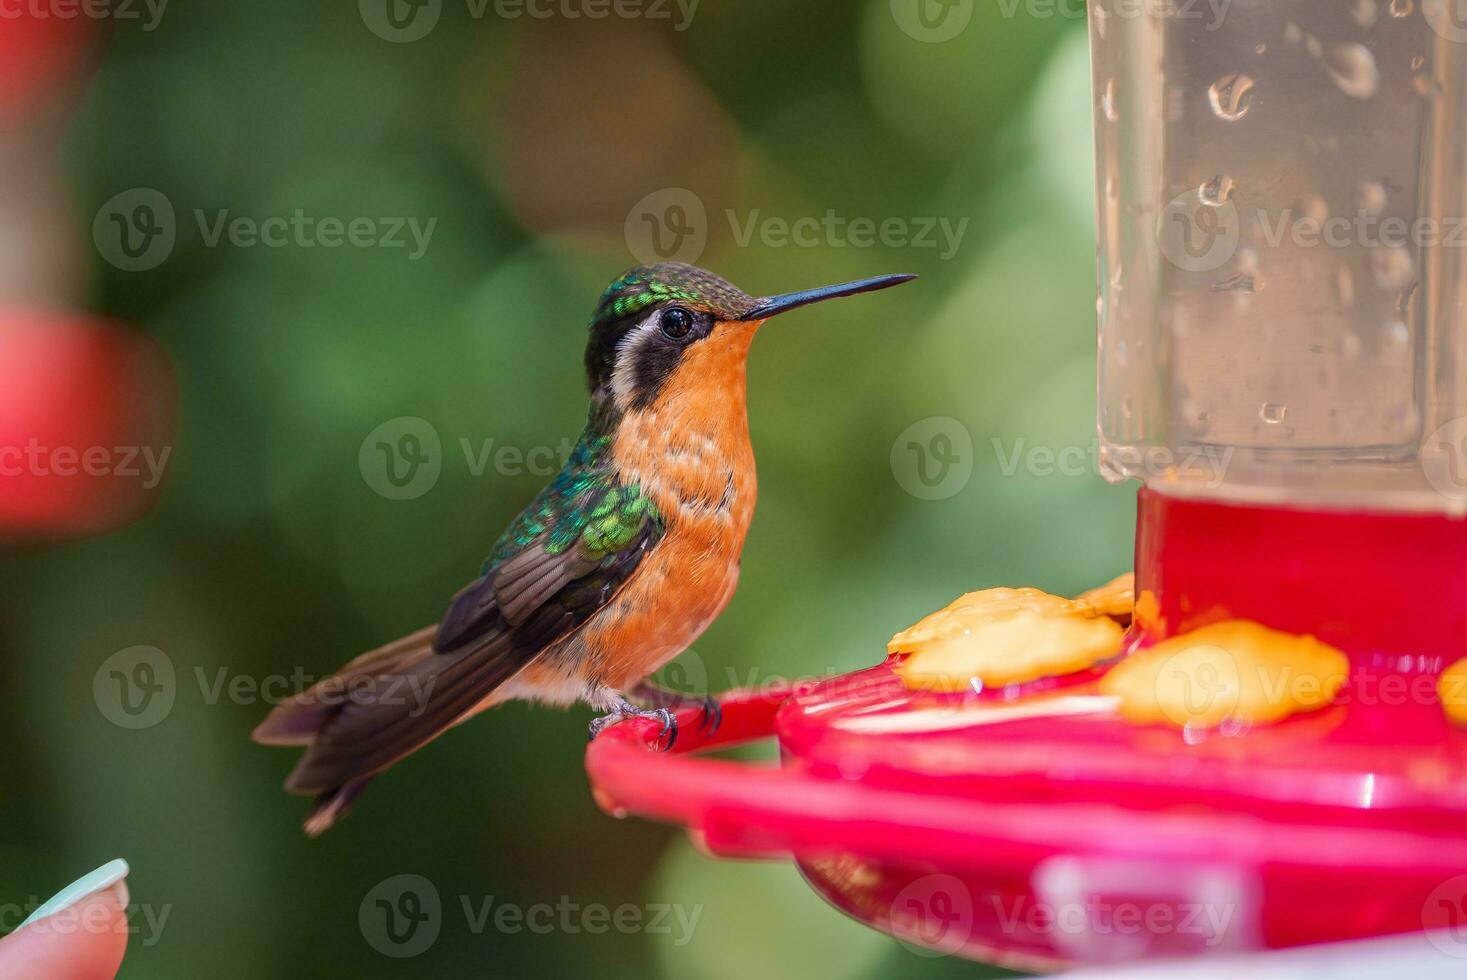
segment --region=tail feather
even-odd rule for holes
[[[431,653],[436,627],[430,626],[357,657],[327,678],[281,702],[253,731],[251,737],[258,744],[281,747],[308,746],[342,706],[343,699],[350,696],[352,685],[368,681],[375,676],[399,674]]]
[[[434,652],[435,627],[428,627],[386,646],[361,655],[328,678],[275,707],[253,733],[255,742],[275,746],[303,746],[305,751],[286,783],[287,791],[316,797],[304,823],[307,834],[316,837],[340,820],[373,777],[438,736],[486,700],[492,692],[526,665],[536,652],[515,645],[508,631],[496,631],[450,653]]]
[[[351,781],[339,788],[317,796],[303,822],[305,833],[312,838],[318,837],[331,827],[348,812],[355,800],[371,781],[371,777],[363,779]]]

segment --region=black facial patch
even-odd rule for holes
[[[631,398],[632,407],[645,408],[655,400],[662,387],[676,371],[684,352],[693,344],[707,337],[715,326],[712,315],[701,311],[689,310],[693,315],[693,327],[685,336],[678,338],[669,337],[660,329],[654,327],[649,335],[624,352],[622,356],[631,358],[632,393]]]
[[[642,316],[624,318],[598,325],[593,324],[585,354],[585,365],[589,389],[594,392],[609,386],[614,369],[617,348],[628,332],[640,322]]]

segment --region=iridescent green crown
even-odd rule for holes
[[[633,317],[651,306],[668,301],[681,301],[707,309],[721,319],[736,319],[742,312],[754,308],[757,300],[720,277],[703,269],[682,263],[668,262],[631,269],[605,289],[591,320],[593,330]]]

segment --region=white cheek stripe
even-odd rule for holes
[[[617,406],[624,411],[630,408],[635,388],[637,355],[660,328],[658,324],[658,315],[654,313],[627,333],[618,345],[611,383],[611,387]]]

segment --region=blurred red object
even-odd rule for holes
[[[0,120],[14,120],[24,115],[45,96],[52,94],[61,79],[67,75],[90,41],[96,20],[83,16],[79,3],[67,17],[57,16],[62,12],[54,5],[36,5],[25,3],[2,3],[0,7]]]
[[[176,390],[171,366],[163,349],[147,337],[118,324],[68,314],[31,311],[0,311],[0,536],[7,538],[54,538],[96,533],[121,526],[142,512],[157,493],[171,456]]]

